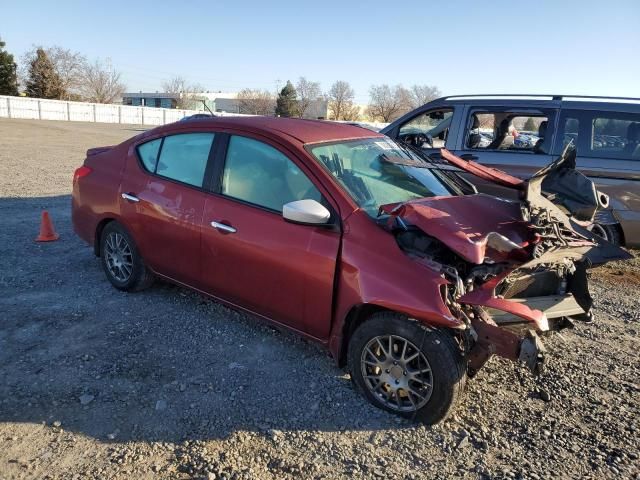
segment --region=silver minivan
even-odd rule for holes
[[[599,190],[610,196],[609,208],[599,211],[592,230],[613,243],[640,248],[640,99],[628,98],[564,96],[557,95],[470,95],[443,97],[428,103],[408,113],[383,129],[382,133],[420,148],[436,159],[441,148],[446,148],[464,159],[500,169],[520,178],[527,178],[559,156],[566,145],[573,144],[577,150],[577,168],[593,180]],[[479,190],[498,196],[511,197],[515,192],[464,174]]]

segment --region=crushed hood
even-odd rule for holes
[[[494,257],[503,257],[507,255],[518,255],[518,251],[529,244],[534,238],[534,232],[528,228],[528,222],[523,221],[519,202],[504,200],[484,194],[475,195],[425,198],[398,204],[383,205],[381,211],[394,217],[399,217],[436,238],[467,261],[476,264],[482,264],[488,252]]]

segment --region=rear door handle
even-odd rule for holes
[[[133,195],[126,193],[122,193],[121,196],[124,199],[128,201],[136,203],[140,201],[141,200],[137,197]]]
[[[227,233],[235,233],[237,232],[236,228],[226,224],[213,221],[212,221],[210,225],[220,231]]]

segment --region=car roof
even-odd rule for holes
[[[304,144],[320,142],[383,136],[383,135],[361,127],[327,121],[261,116],[223,116],[225,117],[202,118],[195,118],[179,122],[183,125],[211,126],[213,128],[232,128],[249,129],[253,131],[267,133],[278,136],[288,136]]]
[[[444,106],[454,104],[468,104],[476,106],[502,106],[518,108],[536,108],[553,107],[567,109],[575,109],[632,112],[640,112],[640,98],[624,97],[600,97],[594,96],[527,94],[488,94],[484,95],[457,95],[438,98],[418,108]]]

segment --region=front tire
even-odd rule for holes
[[[102,231],[100,243],[100,253],[103,269],[109,281],[117,289],[130,292],[143,290],[151,285],[154,279],[153,274],[147,269],[132,237],[123,226],[114,221],[106,225]]]
[[[373,405],[406,418],[414,419],[427,424],[435,424],[447,418],[461,399],[466,379],[466,364],[460,349],[451,335],[444,331],[432,329],[393,312],[382,312],[373,315],[356,329],[349,342],[348,365],[352,379],[357,387]]]
[[[621,228],[619,224],[603,224],[595,223],[588,229],[593,233],[618,246],[622,246],[623,242],[622,237],[622,233]]]

